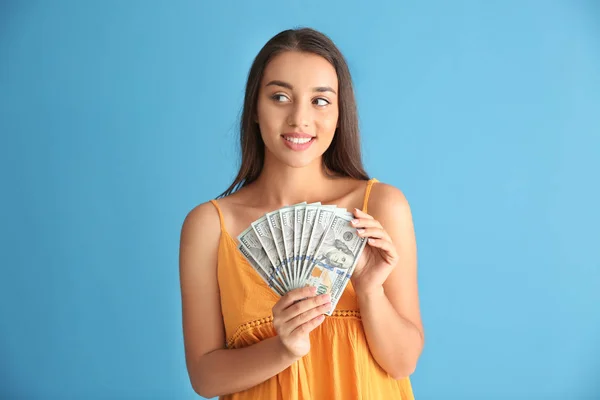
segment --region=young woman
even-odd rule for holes
[[[393,186],[369,178],[362,166],[357,114],[350,73],[343,56],[328,37],[314,30],[306,28],[281,32],[270,40],[256,56],[248,77],[241,126],[241,167],[233,183],[218,199],[199,205],[189,212],[182,225],[180,248],[180,271],[186,363],[191,383],[197,393],[206,397],[220,396],[224,399],[413,399],[409,375],[414,371],[424,343],[418,296],[416,243],[410,207],[402,192]],[[349,283],[331,316],[323,315],[331,306],[329,294],[317,295],[312,287],[297,288],[280,297],[255,272],[238,249],[235,238],[253,222],[268,212],[300,202],[330,204],[353,211],[359,234],[368,240]]]

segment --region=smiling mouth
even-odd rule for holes
[[[307,134],[301,133],[293,133],[289,134],[285,134],[281,135],[281,136],[284,141],[285,146],[293,151],[302,151],[306,150],[311,147],[316,138]]]
[[[305,137],[301,138],[295,137],[289,137],[283,136],[284,139],[289,142],[296,144],[304,144],[308,143],[314,139],[314,137]]]

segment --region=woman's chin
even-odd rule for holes
[[[295,152],[284,149],[277,149],[277,151],[271,151],[267,147],[265,157],[265,163],[271,165],[276,168],[305,168],[317,164],[321,165],[322,161],[322,155],[317,152]]]
[[[320,162],[321,157],[310,156],[306,155],[292,154],[272,154],[274,157],[270,160],[275,162],[277,168],[285,167],[294,168],[303,168]],[[266,162],[270,162],[267,159]]]
[[[295,158],[290,158],[282,160],[285,165],[291,168],[302,168],[307,167],[314,163],[315,159],[301,159],[294,157]]]

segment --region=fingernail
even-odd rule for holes
[[[354,225],[358,224],[359,220],[357,219],[353,219],[352,222],[353,226]]]
[[[357,232],[360,234],[364,233],[365,230],[361,228],[356,230],[358,231]]]

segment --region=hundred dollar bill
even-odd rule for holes
[[[268,283],[270,287],[276,287],[278,293],[285,293],[284,287],[277,280],[274,268],[272,266],[258,238],[250,226],[238,236],[239,243],[238,248],[243,255],[247,258],[250,264],[261,276]]]
[[[303,284],[309,272],[309,266],[315,254],[317,247],[322,240],[323,236],[331,223],[335,214],[336,206],[325,206],[316,206],[317,210],[312,230],[310,234],[309,241],[306,251],[305,258],[302,269],[300,280]],[[312,207],[307,206],[307,210]]]
[[[273,275],[269,275],[264,267],[260,266],[256,259],[254,257],[249,249],[241,242],[238,246],[239,250],[249,262],[249,263],[271,289],[281,296],[285,294],[283,289],[276,281]]]
[[[289,290],[296,288],[296,284],[294,278],[295,270],[296,266],[294,260],[294,247],[295,225],[295,217],[294,206],[290,207],[285,207],[279,210],[282,230],[285,258],[285,262],[288,267],[288,269],[290,280],[290,285]]]
[[[309,245],[311,241],[311,236],[314,229],[315,222],[319,212],[319,207],[315,207],[311,205],[305,208],[304,220],[301,233],[300,244],[300,252],[297,275],[297,282],[303,283],[302,281],[303,269],[306,262]]]
[[[302,229],[302,225],[305,206],[307,205],[306,201],[301,203],[298,203],[291,206],[293,210],[293,222],[294,228],[292,256],[292,286],[295,288],[300,287],[297,279],[298,269],[299,248]]]
[[[332,307],[326,314],[331,315],[337,304],[352,274],[366,243],[366,238],[358,236],[357,231],[350,223],[354,217],[351,213],[344,212],[335,215],[316,251],[314,259],[311,263],[309,272],[306,277],[306,285],[317,287],[317,294],[329,293],[331,297]]]
[[[298,258],[296,273],[296,280],[298,284],[302,286],[302,282],[300,280],[303,265],[306,258],[306,253],[312,232],[318,208],[317,206],[321,206],[321,202],[315,202],[307,205],[303,210],[302,220],[298,221],[302,228],[296,233],[300,235],[299,241]]]
[[[272,235],[272,231],[269,226],[269,223],[265,215],[251,224],[251,226],[263,247],[272,266],[274,266],[277,277],[281,284],[286,281],[285,272],[283,269],[282,261],[279,258],[274,239]]]
[[[302,224],[302,228],[300,232],[300,241],[298,258],[296,274],[296,281],[301,284],[300,278],[302,274],[302,267],[306,258],[306,254],[311,235],[314,225],[314,223],[318,208],[313,206],[319,205],[321,204],[310,204],[304,208],[304,212]]]
[[[266,214],[266,219],[273,238],[277,254],[285,282],[284,281],[286,290],[289,290],[290,286],[290,272],[285,255],[283,232],[282,233],[281,221],[278,210],[271,212]]]
[[[292,279],[295,287],[299,287],[299,272],[300,246],[301,242],[302,232],[305,210],[305,206],[295,206],[294,209],[294,258],[293,262],[294,266],[294,271]]]

